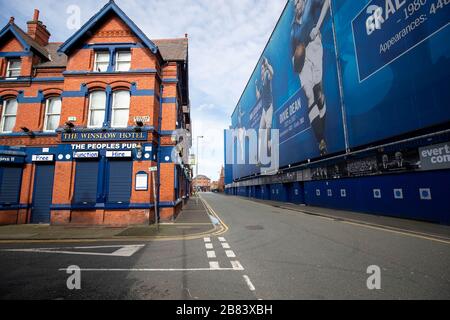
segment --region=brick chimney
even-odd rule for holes
[[[44,46],[48,45],[50,36],[50,34],[45,25],[40,21],[39,20],[39,10],[35,9],[34,12],[33,20],[28,22],[27,23],[28,31],[27,29],[27,34],[38,43],[43,46]]]

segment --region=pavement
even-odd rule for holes
[[[338,215],[342,213],[323,212],[320,216],[235,197],[206,193],[201,195],[206,207],[220,227],[198,237],[187,237],[191,229],[179,229],[182,237],[169,241],[150,239],[127,240],[118,238],[108,242],[90,241],[69,243],[56,241],[0,243],[0,299],[87,299],[218,300],[239,300],[366,299],[374,300],[381,299],[450,299],[450,242],[434,233],[425,234],[427,226],[423,226],[420,233],[406,229],[394,230],[388,227],[370,225],[365,221],[348,221],[327,216],[323,214]],[[71,290],[67,285],[71,278],[70,265],[79,267],[80,289]],[[196,223],[206,223],[196,212],[199,207],[190,207]],[[380,286],[376,288],[368,286],[373,276],[377,277]],[[186,223],[187,216],[181,215],[177,223]]]
[[[174,222],[162,223],[158,225],[122,227],[74,226],[64,226],[36,225],[30,224],[20,225],[0,226],[0,242],[23,241],[41,241],[80,240],[86,241],[93,240],[107,240],[111,241],[118,240],[166,240],[184,238],[200,238],[205,234],[210,234],[216,232],[220,232],[223,228],[215,217],[211,215],[201,200],[197,197],[193,197],[184,208],[182,213]]]

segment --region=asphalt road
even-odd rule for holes
[[[30,244],[12,243],[0,245],[0,299],[198,299],[215,300],[230,299],[234,300],[309,299],[450,299],[450,243],[428,239],[420,236],[377,229],[367,227],[276,208],[242,199],[213,194],[201,195],[229,228],[225,234],[193,240],[138,242],[96,243],[36,243]],[[72,265],[81,267],[81,290],[68,290],[66,283],[69,276],[65,269]],[[367,289],[368,266],[377,265],[381,271],[381,290],[371,290]],[[42,248],[49,248],[50,252],[43,252]],[[27,251],[4,251],[23,249]]]

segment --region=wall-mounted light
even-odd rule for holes
[[[29,129],[26,127],[21,127],[21,130],[29,136],[31,137],[35,137],[35,136],[34,132]]]
[[[137,119],[136,124],[135,128],[134,128],[136,132],[141,132],[143,127],[144,127],[144,123],[142,121],[138,120]]]
[[[143,149],[141,144],[137,144],[135,148],[136,154],[136,158],[138,159],[142,159],[143,154],[142,149]]]
[[[65,123],[64,131],[65,130],[67,132],[71,132],[72,130],[75,126],[73,123],[74,122],[69,121]]]

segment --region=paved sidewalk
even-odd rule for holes
[[[450,240],[450,226],[442,225],[419,221],[377,215],[366,213],[355,212],[316,207],[287,203],[250,198],[240,197],[247,200],[269,205],[280,208],[300,212],[306,214],[330,218],[332,219],[358,223],[370,226],[379,227],[399,231],[405,231],[425,236],[429,236],[445,240]]]
[[[219,226],[213,224],[214,218],[210,218],[209,213],[199,198],[193,197],[185,206],[175,222],[171,223],[161,223],[160,225],[119,227],[83,226],[61,226],[39,225],[28,224],[24,225],[20,225],[0,226],[0,241],[4,241],[21,240],[25,241],[48,240],[128,240],[137,239],[141,240],[172,239],[191,237],[200,237],[206,234],[217,231]]]

